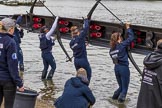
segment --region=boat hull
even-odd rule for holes
[[[135,35],[135,39],[131,44],[131,50],[140,53],[141,51],[141,53],[154,50],[156,46],[157,41],[160,39],[162,39],[162,29],[160,28],[151,27],[135,25],[131,25],[131,29],[132,28]],[[112,32],[117,31],[121,32],[122,34],[124,30],[125,32],[125,28],[123,25],[115,23],[106,22],[100,21],[92,20],[91,19],[89,32],[87,37],[88,37],[90,44],[101,46],[109,47],[110,38],[112,33]],[[52,16],[35,15],[25,14],[23,16],[23,20],[21,26],[28,30],[30,32],[34,32],[38,33],[41,27],[45,25],[49,27],[51,27],[53,23],[54,19]],[[75,25],[79,27],[81,29],[83,25],[83,19],[68,18],[64,17],[60,17],[58,24],[59,25],[59,29],[62,38],[69,39],[71,38],[70,33],[70,28]],[[19,15],[20,14],[16,14],[11,17],[14,19],[16,19]]]

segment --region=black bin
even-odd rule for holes
[[[24,92],[21,92],[17,91],[16,94],[14,103],[14,107],[12,108],[34,108],[35,106],[36,99],[38,95],[38,93],[37,92],[33,90],[29,90],[25,89]]]

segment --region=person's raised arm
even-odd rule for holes
[[[59,17],[57,16],[50,30],[46,35],[46,36],[49,41],[51,36],[55,30],[56,29]]]
[[[81,37],[85,38],[87,35],[89,28],[88,30],[89,26],[89,21],[90,20],[86,19],[84,21],[83,29],[80,34]]]
[[[126,32],[128,36],[128,38],[123,41],[122,44],[123,45],[126,47],[130,45],[130,44],[134,39],[134,35],[133,31],[130,27],[130,23],[126,22],[128,23],[125,24],[127,32],[126,30]]]
[[[16,24],[20,25],[23,19],[23,15],[19,15],[21,16],[18,16],[16,20]]]

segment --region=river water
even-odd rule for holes
[[[30,88],[39,92],[41,94],[37,97],[41,99],[48,100],[52,104],[55,99],[61,95],[66,81],[68,79],[76,74],[74,66],[72,62],[66,62],[66,58],[64,54],[57,41],[52,51],[55,58],[57,64],[57,68],[54,76],[52,81],[41,81],[41,71],[43,67],[39,45],[38,34],[34,33],[27,33],[25,30],[25,36],[23,37],[21,46],[24,54],[25,71],[23,76],[24,82],[26,87]],[[118,86],[115,77],[113,69],[113,65],[109,55],[108,54],[109,48],[102,47],[90,45],[87,48],[88,56],[92,69],[92,79],[90,84],[90,88],[91,88],[96,98],[96,102],[93,108],[136,108],[137,99],[140,87],[140,80],[141,78],[139,74],[130,62],[131,75],[129,88],[127,97],[130,99],[129,103],[125,106],[114,106],[108,102],[108,97],[112,96],[113,92]],[[123,21],[128,21],[134,24],[139,25],[143,25],[155,27],[162,27],[162,6],[161,8],[162,2],[160,1],[151,2],[143,1],[103,1],[102,3],[106,5],[111,11]],[[48,0],[45,4],[54,14],[60,16],[64,17],[81,18],[82,16],[86,16],[88,12],[91,8],[95,1],[96,0]],[[92,19],[118,23],[120,22],[113,17],[113,16],[100,5],[99,5],[93,14]],[[0,14],[7,15],[7,14],[26,13],[26,11],[29,11],[30,7],[24,6],[19,6],[13,7],[0,5]],[[133,53],[133,57],[141,69],[143,68],[143,60],[146,55],[137,54]],[[43,7],[35,7],[34,13],[44,15],[52,15]],[[62,39],[64,45],[70,55],[72,55],[72,51],[69,47],[69,40]]]

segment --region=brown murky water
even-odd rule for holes
[[[53,108],[53,103],[57,97],[58,97],[62,94],[65,81],[76,74],[73,62],[66,62],[66,58],[64,54],[57,41],[52,51],[55,58],[57,64],[57,68],[52,81],[42,81],[40,77],[41,77],[41,70],[43,69],[43,65],[40,51],[39,46],[38,34],[32,33],[28,33],[27,34],[25,30],[25,36],[23,37],[21,46],[24,54],[25,71],[23,75],[24,82],[26,87],[37,91],[39,94],[38,99],[36,104],[36,108]],[[137,99],[140,87],[140,80],[141,78],[135,68],[134,68],[130,62],[131,78],[127,97],[130,99],[129,103],[125,106],[115,106],[108,102],[108,98],[113,95],[112,94],[117,87],[117,83],[115,77],[113,69],[113,65],[111,60],[108,54],[109,48],[102,47],[90,45],[87,48],[88,56],[92,69],[92,78],[90,86],[96,98],[96,102],[93,108],[136,108]],[[158,1],[154,2],[148,2],[142,1],[144,2],[136,1],[133,2],[129,1],[103,1],[103,3],[109,7],[114,13],[124,21],[129,21],[134,24],[145,25],[149,26],[162,27],[162,22],[161,18],[162,16],[161,12],[162,8],[161,6],[162,2]],[[56,15],[68,17],[81,18],[82,16],[86,16],[91,7],[94,2],[94,0],[60,0],[48,0],[46,4]],[[94,13],[92,17],[93,19],[98,20],[109,21],[118,23],[118,21],[101,6],[99,6]],[[14,10],[12,9],[13,7],[4,6],[0,5],[0,14],[26,13],[27,10],[29,10],[29,7],[22,6],[18,7],[14,7]],[[132,53],[135,60],[141,69],[143,68],[143,59],[145,55],[136,54]],[[40,13],[46,15],[51,15],[45,8],[39,7],[34,8],[37,9],[35,13]],[[69,40],[62,39],[63,42],[69,54],[72,56],[71,48],[70,50],[69,45]]]

